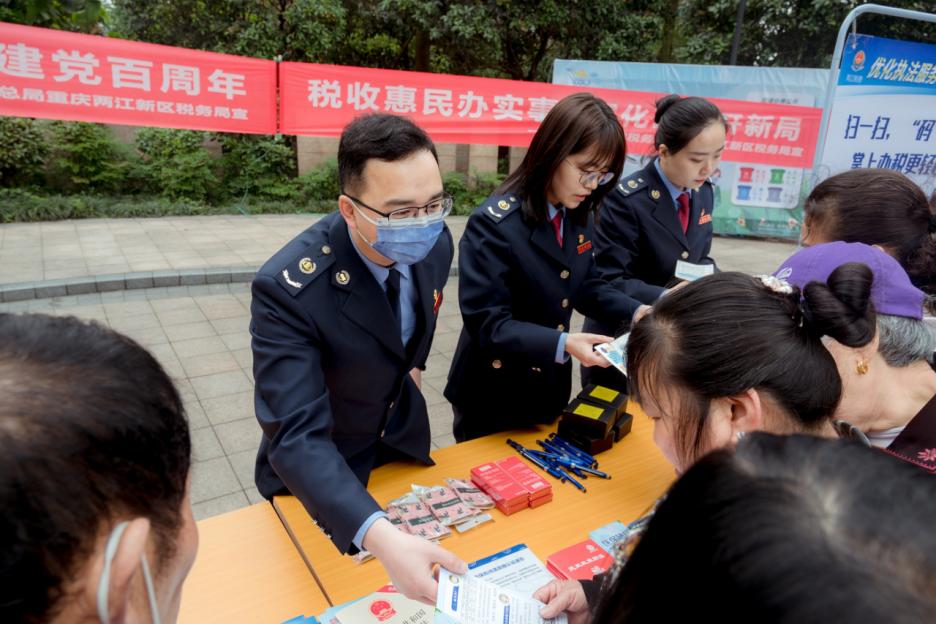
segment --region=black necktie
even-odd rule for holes
[[[399,271],[391,267],[386,280],[386,294],[392,311],[396,320],[399,324],[400,318],[400,303],[399,299],[400,293],[400,275]]]

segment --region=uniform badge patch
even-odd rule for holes
[[[299,289],[303,287],[303,284],[294,280],[292,280],[289,274],[287,269],[282,270],[282,275],[287,284],[292,287]]]

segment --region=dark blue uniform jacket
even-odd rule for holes
[[[288,491],[296,496],[322,529],[342,552],[355,551],[351,541],[364,520],[380,508],[364,488],[379,452],[384,450],[429,464],[430,433],[425,400],[408,373],[413,367],[424,368],[435,327],[439,304],[453,258],[453,241],[447,227],[428,256],[411,268],[418,294],[416,329],[407,349],[402,343],[401,332],[385,294],[352,245],[345,222],[337,212],[321,219],[285,246],[260,269],[252,285],[251,328],[254,363],[256,414],[263,431],[254,474],[259,492],[268,498]]]

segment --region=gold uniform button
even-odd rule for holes
[[[683,259],[687,259],[689,256],[689,252],[687,251],[683,251],[681,255],[681,256]]]
[[[564,324],[559,324],[557,328],[558,331],[563,332],[564,332],[566,328],[565,328]]]
[[[567,270],[563,270],[560,274],[561,279],[568,279],[570,275],[570,272]]]
[[[493,360],[491,366],[495,369],[500,369],[502,366],[502,362],[499,360]]]
[[[567,299],[563,299],[561,302],[561,306],[563,309],[567,309],[569,306],[569,300]]]
[[[323,245],[321,249],[321,253],[325,255],[330,255],[332,250],[330,246],[328,245]]]

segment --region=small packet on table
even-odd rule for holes
[[[493,521],[493,517],[487,513],[479,513],[479,514],[471,517],[458,524],[454,525],[456,530],[460,533],[463,533],[484,523],[489,521]]]
[[[429,508],[413,494],[408,494],[391,502],[388,506],[388,510],[392,509],[398,514],[410,533],[431,540],[444,538],[450,535],[451,531],[439,522]]]
[[[412,490],[429,508],[436,517],[443,525],[448,526],[459,523],[470,517],[478,514],[478,510],[464,503],[451,488],[444,486],[437,486],[429,487],[412,485]]]
[[[409,533],[410,532],[406,524],[400,516],[396,509],[388,506],[386,510],[387,518],[391,523],[394,526],[399,530],[405,533]]]
[[[469,481],[460,479],[450,478],[445,479],[447,484],[463,502],[477,509],[489,509],[495,506],[494,500]]]

